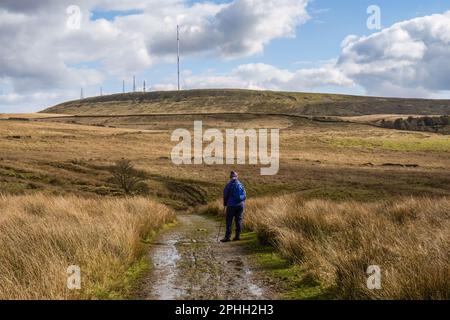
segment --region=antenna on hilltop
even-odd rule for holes
[[[100,96],[103,96],[103,89],[104,88],[100,87]]]
[[[133,92],[136,92],[136,79],[134,75],[133,78]]]
[[[83,87],[82,89],[81,87],[80,98],[81,100],[84,99]]]
[[[122,93],[125,93],[125,80],[123,80],[122,87]]]
[[[145,94],[146,90],[146,82],[144,79],[143,84],[143,91]]]
[[[178,86],[178,91],[180,91],[180,44],[179,29],[179,25],[177,25],[177,68]]]

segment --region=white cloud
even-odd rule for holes
[[[443,14],[437,14],[404,21],[369,36],[360,37],[352,35],[343,40],[341,55],[335,61],[325,61],[324,65],[311,68],[302,68],[295,71],[284,70],[265,64],[249,64],[241,66],[227,74],[220,76],[212,76],[207,74],[188,77],[185,84],[187,88],[196,87],[232,87],[283,90],[314,90],[330,86],[349,87],[363,87],[367,94],[385,96],[447,98],[450,91],[450,11]]]
[[[332,86],[355,86],[363,87],[367,94],[385,96],[416,97],[441,97],[450,91],[450,11],[442,14],[421,17],[397,23],[390,27],[370,35],[361,37],[352,35],[343,40],[341,54],[335,61],[331,61],[321,66],[308,69],[304,68],[294,71],[285,70],[264,64],[249,64],[241,66],[227,74],[220,76],[201,75],[187,78],[185,86],[190,87],[225,87],[230,86],[234,87],[291,90],[306,90]]]
[[[191,5],[185,0],[80,0],[75,3],[82,8],[83,15],[80,30],[68,30],[66,7],[73,4],[70,0],[15,1],[11,0],[2,0],[0,4],[0,46],[2,50],[0,57],[0,78],[9,81],[9,94],[28,96],[31,102],[34,93],[46,91],[50,92],[90,85],[99,86],[106,77],[123,77],[149,68],[153,65],[172,59],[176,50],[176,43],[174,39],[175,27],[177,23],[181,25],[183,55],[209,55],[226,59],[250,56],[262,52],[264,48],[271,40],[282,37],[293,37],[297,26],[309,19],[306,10],[308,0],[236,0],[223,4],[208,2],[202,2]],[[136,10],[132,15],[120,16],[110,21],[103,19],[93,21],[89,18],[94,10]],[[81,70],[79,65],[86,65]]]
[[[342,42],[342,53],[336,66],[343,70],[346,75],[365,88],[369,94],[380,95],[412,96],[418,97],[431,96],[440,91],[450,90],[450,11],[443,14],[437,14],[418,18],[398,23],[377,33],[364,37],[350,36]]]
[[[259,63],[241,65],[226,74],[218,75],[211,73],[207,73],[196,75],[189,73],[183,74],[183,88],[187,89],[200,88],[235,88],[260,89],[301,91],[328,86],[350,86],[354,85],[353,81],[345,76],[345,75],[332,65],[324,65],[318,68],[304,69],[300,69],[296,71],[291,71],[284,69],[280,69],[268,64]],[[152,89],[156,90],[175,89],[172,85],[163,83],[155,86]],[[169,82],[173,82],[172,78]]]
[[[176,23],[181,25],[183,57],[205,56],[229,59],[252,56],[263,52],[268,43],[275,39],[295,36],[297,27],[310,19],[307,10],[308,0],[231,0],[227,3],[200,2],[193,4],[183,0],[78,0],[77,4],[82,8],[83,16],[80,30],[67,30],[67,6],[73,4],[71,0],[57,0],[26,1],[1,0],[0,5],[0,108],[19,106],[49,105],[60,99],[74,98],[74,87],[99,87],[105,80],[126,77],[159,64],[174,60],[176,45],[174,37]],[[283,69],[263,63],[248,63],[223,73],[184,74],[183,80],[185,88],[237,87],[242,88],[284,90],[314,90],[331,86],[349,87],[354,86],[362,87],[371,95],[385,95],[429,97],[441,96],[450,90],[450,12],[403,21],[369,36],[350,36],[343,40],[341,55],[333,61],[311,63],[315,67],[293,70]],[[135,10],[131,15],[119,16],[109,21],[104,19],[90,20],[93,10]],[[174,89],[168,81],[154,86],[155,89]]]

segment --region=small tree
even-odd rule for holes
[[[133,194],[137,189],[139,185],[144,179],[144,175],[140,172],[136,170],[130,160],[125,160],[125,159],[116,162],[112,169],[112,173],[114,182],[120,186],[127,195]]]

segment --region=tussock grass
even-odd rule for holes
[[[279,249],[285,257],[300,265],[313,277],[335,291],[338,298],[349,299],[450,299],[450,293],[450,199],[410,198],[394,201],[370,203],[344,202],[340,203],[326,200],[304,200],[299,196],[285,196],[276,198],[265,198],[248,202],[245,221],[246,226],[256,231],[262,241],[271,243]],[[371,265],[380,265],[382,272],[382,290],[368,290],[366,269]]]
[[[174,217],[171,211],[165,206],[144,198],[114,199],[84,199],[76,196],[56,197],[37,194],[28,196],[12,196],[0,195],[0,299],[80,299],[103,298],[121,298],[129,294],[131,277],[136,275],[136,268],[142,267],[142,259],[146,251],[142,241],[163,225],[171,221]],[[78,265],[81,269],[81,290],[72,291],[67,289],[67,268],[71,265]]]

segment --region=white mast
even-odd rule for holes
[[[179,29],[179,25],[177,25],[177,67],[178,85],[178,91],[180,91],[180,46]]]

